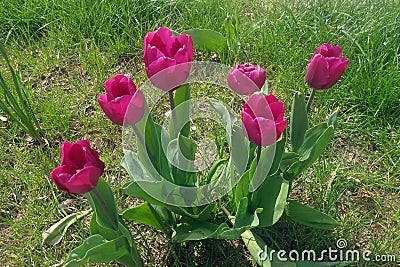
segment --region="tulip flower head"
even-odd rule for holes
[[[161,27],[154,32],[148,32],[144,39],[144,53],[143,58],[147,75],[153,84],[164,91],[171,91],[176,89],[186,81],[188,77],[193,57],[193,43],[189,34],[182,34],[178,36],[173,36],[171,30],[165,27]]]
[[[311,58],[308,65],[306,73],[306,79],[311,87],[318,90],[327,89],[333,86],[340,78],[344,72],[347,67],[349,62],[348,58],[342,59],[342,50],[340,46],[332,46],[328,43],[324,43],[319,47]]]
[[[114,123],[121,126],[125,123],[127,125],[132,125],[139,121],[144,116],[144,97],[140,90],[138,90],[132,80],[128,77],[121,74],[118,74],[105,82],[104,85],[106,89],[106,94],[99,95],[98,101],[105,114]]]
[[[75,143],[63,142],[61,146],[61,162],[60,166],[54,169],[50,174],[51,178],[56,185],[58,189],[66,192],[69,194],[82,194],[90,191],[95,188],[101,175],[103,174],[105,165],[99,158],[97,151],[91,148],[88,140],[81,140]]]
[[[252,94],[243,106],[241,115],[242,117],[242,127],[244,130],[245,134],[249,140],[259,146],[267,146],[273,144],[281,135],[287,125],[287,119],[284,118],[284,112],[285,108],[284,103],[279,101],[274,95],[270,94],[265,96],[257,94]]]
[[[243,95],[249,95],[255,92],[260,90],[264,84],[266,79],[266,75],[264,69],[259,66],[250,64],[251,63],[247,63],[242,65],[236,64],[234,67],[227,75],[227,81],[229,86],[232,90],[238,94]]]

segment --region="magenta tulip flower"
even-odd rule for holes
[[[61,146],[61,162],[60,166],[54,169],[50,174],[51,178],[56,185],[58,189],[66,192],[69,194],[82,194],[90,191],[95,188],[101,175],[103,174],[105,165],[99,158],[97,151],[91,148],[88,140],[81,140],[75,143],[63,142]]]
[[[340,46],[332,46],[328,43],[324,43],[319,47],[311,58],[308,65],[306,75],[306,79],[310,86],[315,89],[320,90],[329,88],[333,86],[340,78],[348,66],[349,60],[348,58],[342,58],[342,50]]]
[[[266,75],[264,69],[259,66],[255,65],[251,65],[250,63],[246,63],[241,65],[237,64],[234,67],[227,75],[227,81],[230,88],[238,94],[243,95],[248,95],[260,90],[264,84],[266,79]]]
[[[270,94],[265,96],[257,94],[252,94],[243,106],[241,115],[242,117],[242,126],[246,135],[250,141],[254,143],[258,146],[267,146],[273,144],[281,135],[287,125],[287,119],[284,118],[285,105],[277,99],[274,95]]]
[[[139,121],[144,116],[144,98],[140,90],[138,90],[132,80],[129,77],[119,74],[103,83],[106,89],[106,94],[99,95],[98,101],[103,111],[112,122],[118,125],[132,125]]]
[[[153,84],[164,91],[171,91],[176,89],[186,81],[189,75],[191,64],[193,57],[193,43],[189,34],[182,34],[178,36],[172,36],[172,32],[167,28],[161,27],[154,32],[148,32],[144,39],[144,53],[143,57],[145,65],[145,69],[148,77]]]

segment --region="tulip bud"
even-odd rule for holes
[[[264,84],[266,79],[266,75],[264,69],[259,66],[255,65],[251,65],[250,62],[242,65],[236,64],[232,70],[232,71],[228,73],[227,78],[228,84],[230,88],[238,94],[243,95],[248,95],[260,90]]]
[[[63,142],[61,146],[61,162],[60,166],[54,169],[50,174],[51,178],[56,185],[58,189],[66,192],[69,194],[82,194],[90,191],[95,188],[101,175],[103,174],[105,165],[99,158],[97,151],[91,148],[88,140],[81,140],[75,143]]]
[[[152,83],[157,87],[165,91],[171,91],[176,89],[186,81],[188,77],[193,57],[193,43],[189,34],[182,34],[178,36],[172,36],[172,32],[167,28],[161,27],[154,32],[148,32],[144,39],[144,53],[143,57],[145,64],[146,73]]]
[[[347,67],[349,62],[348,58],[342,59],[342,50],[340,46],[331,46],[330,44],[324,43],[319,47],[311,58],[308,65],[306,73],[306,79],[310,86],[318,90],[326,89],[332,87],[340,78],[344,72]]]
[[[267,146],[273,144],[281,135],[287,125],[287,119],[284,118],[285,107],[283,102],[279,102],[275,96],[271,94],[264,96],[257,94],[252,94],[243,106],[241,115],[242,117],[242,126],[246,135],[250,141],[254,143],[258,146]]]
[[[140,90],[138,90],[132,80],[129,77],[119,74],[103,83],[106,89],[106,94],[99,95],[98,101],[105,114],[114,123],[121,126],[125,123],[127,125],[132,125],[139,121],[144,116],[144,98]]]

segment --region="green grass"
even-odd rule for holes
[[[340,111],[338,128],[334,140],[316,164],[295,183],[295,188],[291,196],[332,215],[344,224],[331,232],[313,230],[303,226],[290,224],[283,220],[271,229],[260,230],[259,234],[275,249],[314,249],[320,251],[334,246],[339,237],[346,238],[350,248],[369,249],[378,254],[395,254],[400,260],[400,166],[400,71],[399,67],[400,41],[400,1],[394,1],[299,1],[185,1],[181,0],[129,1],[118,0],[106,1],[5,0],[0,3],[0,38],[29,88],[28,96],[37,115],[49,145],[41,148],[10,121],[0,123],[0,188],[0,262],[13,266],[50,266],[59,262],[88,235],[87,221],[74,225],[61,243],[53,247],[41,246],[41,233],[53,223],[73,210],[84,209],[87,205],[81,198],[67,196],[56,189],[49,177],[50,171],[59,164],[59,147],[62,141],[74,141],[86,137],[95,145],[106,165],[106,178],[114,181],[121,207],[127,202],[117,186],[129,178],[119,165],[122,153],[120,128],[113,125],[106,119],[97,103],[97,96],[104,91],[102,83],[117,73],[128,73],[139,86],[146,80],[142,58],[143,35],[161,26],[167,26],[179,32],[192,28],[208,28],[223,32],[226,15],[238,7],[241,35],[258,22],[261,26],[242,42],[239,57],[242,63],[250,61],[266,68],[271,91],[284,100],[290,111],[292,92],[310,93],[304,78],[308,60],[317,47],[324,42],[342,46],[344,56],[350,59],[349,66],[339,83],[329,90],[317,92],[311,120],[313,125],[322,122],[336,107]],[[131,228],[137,234],[141,233],[139,247],[148,264],[153,266],[165,263],[176,266],[244,266],[253,264],[241,241],[234,242],[218,241],[191,242],[181,246],[170,246],[162,235],[146,227],[135,225]],[[206,95],[232,102],[230,94],[199,86],[198,95]],[[211,54],[195,52],[197,59],[214,60]],[[58,205],[68,199],[73,201],[68,208],[62,210]],[[235,109],[241,104],[233,102]]]

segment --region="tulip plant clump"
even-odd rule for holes
[[[79,246],[70,252],[64,263],[65,266],[79,266],[85,263],[106,262],[116,261],[127,266],[144,266],[127,223],[134,222],[145,224],[163,232],[173,242],[185,242],[211,238],[218,239],[243,239],[254,259],[260,266],[267,266],[276,259],[259,259],[258,254],[267,244],[252,231],[256,228],[273,226],[281,217],[318,229],[328,229],[341,225],[329,216],[306,205],[289,198],[293,182],[315,162],[332,139],[336,125],[337,111],[325,122],[310,128],[307,116],[316,90],[328,89],[337,82],[347,67],[348,59],[343,59],[341,47],[324,44],[316,50],[307,67],[306,80],[313,89],[306,105],[304,96],[299,93],[294,95],[290,116],[285,118],[285,104],[274,95],[268,93],[265,71],[259,66],[248,64],[237,64],[223,75],[228,88],[245,98],[240,117],[222,103],[208,98],[207,103],[215,114],[219,114],[225,125],[227,143],[229,147],[228,156],[214,161],[205,178],[200,179],[194,165],[197,146],[190,138],[190,117],[193,101],[190,96],[190,86],[187,81],[195,65],[193,58],[193,48],[211,50],[216,47],[203,47],[206,42],[212,43],[213,34],[207,30],[194,31],[176,36],[167,28],[162,27],[145,35],[143,56],[146,72],[151,84],[169,95],[170,114],[168,131],[154,121],[148,104],[152,99],[127,76],[118,74],[104,83],[106,94],[99,96],[98,102],[107,117],[114,123],[132,131],[135,149],[125,148],[122,165],[133,180],[123,185],[122,192],[130,196],[144,199],[144,204],[118,211],[111,185],[101,177],[105,167],[98,154],[90,145],[89,140],[81,140],[74,143],[64,142],[61,147],[61,165],[53,170],[50,175],[58,189],[70,194],[83,194],[88,200],[93,212],[90,222],[90,237]],[[67,216],[47,230],[43,236],[45,243],[54,244],[59,242],[68,227],[74,222],[91,211],[85,211]],[[226,221],[218,223],[212,219],[219,213],[226,214]],[[202,40],[200,45],[191,40]],[[224,196],[224,205],[219,201]],[[225,48],[219,47],[218,52]]]

